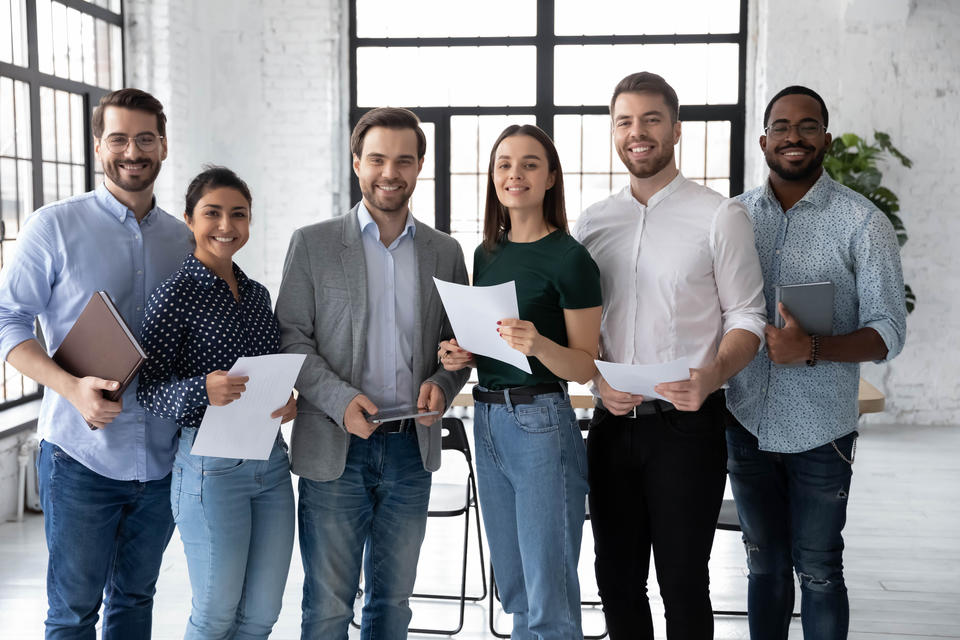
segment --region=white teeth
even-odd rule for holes
[[[508,187],[507,186],[506,191],[522,191],[526,190],[526,187]]]
[[[638,153],[642,153],[648,151],[652,147],[646,146],[642,146],[640,147],[633,147],[629,149],[631,152]]]
[[[783,155],[792,156],[799,156],[804,155],[804,152],[787,152]]]
[[[400,187],[398,186],[380,186],[378,187],[382,190],[389,191],[395,191],[400,189]]]
[[[232,242],[236,238],[228,237],[215,237],[213,238],[219,242],[226,243]]]

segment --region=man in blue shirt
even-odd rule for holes
[[[760,145],[771,170],[767,183],[738,197],[749,209],[763,273],[768,321],[773,323],[776,285],[831,281],[835,287],[832,335],[808,335],[782,303],[778,309],[786,322],[782,330],[766,325],[766,347],[730,384],[726,400],[732,416],[727,431],[728,467],[746,548],[749,571],[748,609],[751,638],[786,639],[794,600],[793,568],[802,590],[802,623],[805,638],[829,640],[847,637],[849,606],[842,568],[843,536],[857,433],[859,362],[886,362],[901,352],[905,337],[904,290],[898,244],[891,223],[868,199],[837,183],[823,171],[822,162],[830,141],[827,109],[820,95],[805,87],[791,86],[776,94],[766,108]]]
[[[95,291],[106,290],[135,334],[140,335],[146,299],[161,281],[174,272],[191,248],[187,226],[156,206],[152,187],[167,152],[163,107],[155,97],[136,89],[123,89],[103,96],[91,119],[95,149],[106,177],[96,190],[44,206],[28,219],[17,240],[17,255],[5,266],[0,283],[0,356],[24,374],[46,387],[37,424],[42,440],[38,469],[48,551],[46,638],[93,638],[101,601],[104,605],[103,640],[130,640],[150,638],[153,597],[163,552],[174,529],[170,503],[170,477],[177,433],[176,423],[147,415],[136,401],[137,381],[129,385],[119,403],[106,400],[102,391],[117,388],[118,381],[72,376],[48,357],[56,350]],[[45,351],[33,333],[37,318],[47,343]]]

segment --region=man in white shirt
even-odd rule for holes
[[[593,381],[598,400],[588,442],[591,519],[596,543],[596,574],[611,639],[654,638],[646,587],[652,546],[670,638],[713,638],[713,624],[707,565],[725,484],[724,398],[721,387],[753,358],[761,343],[765,321],[762,277],[750,220],[744,206],[679,175],[673,151],[681,136],[676,91],[659,75],[643,72],[627,76],[615,87],[611,107],[614,146],[631,175],[628,187],[585,210],[573,235],[587,248],[600,268],[604,304],[601,334],[601,359],[612,362],[639,364],[663,363],[686,355],[691,361],[690,379],[659,384],[655,389],[667,402],[613,390],[599,374]]]

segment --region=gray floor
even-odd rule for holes
[[[866,427],[859,442],[846,532],[846,571],[851,603],[851,639],[934,638],[960,638],[960,427],[921,427],[887,425]],[[46,560],[41,516],[33,514],[20,523],[0,523],[0,635],[7,640],[42,638],[45,605],[44,578]],[[155,609],[155,639],[181,638],[189,604],[189,587],[181,544],[175,534],[164,560]],[[455,589],[463,530],[459,522],[431,522],[421,559],[417,589]],[[745,602],[745,584],[742,547],[736,533],[718,532],[711,565],[714,608],[741,608]],[[297,638],[302,567],[295,552],[281,617],[272,638]],[[457,611],[454,606],[415,602],[414,625],[456,625]],[[487,603],[468,606],[464,631],[457,637],[469,640],[494,637],[486,630]],[[749,638],[744,620],[717,618],[716,637],[722,639]],[[590,574],[592,541],[587,530],[581,567],[585,596],[596,589]],[[585,612],[585,633],[594,633],[602,627],[602,615],[595,610]],[[654,596],[653,604],[659,637],[664,637],[661,602]],[[473,589],[479,589],[479,571],[474,547],[470,567]],[[450,463],[434,481],[440,483],[452,478],[457,468]],[[507,617],[498,615],[498,629],[509,629]],[[803,637],[797,622],[791,629],[791,638]],[[651,584],[651,594],[657,594],[656,584]]]

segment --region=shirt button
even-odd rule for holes
[[[144,417],[141,415],[137,417],[137,422],[141,423],[144,421]]]
[[[137,310],[138,312],[142,310],[142,307],[141,306],[137,306],[136,308],[136,312]]]
[[[776,255],[780,255],[781,251],[781,250],[778,249],[775,251]]]

